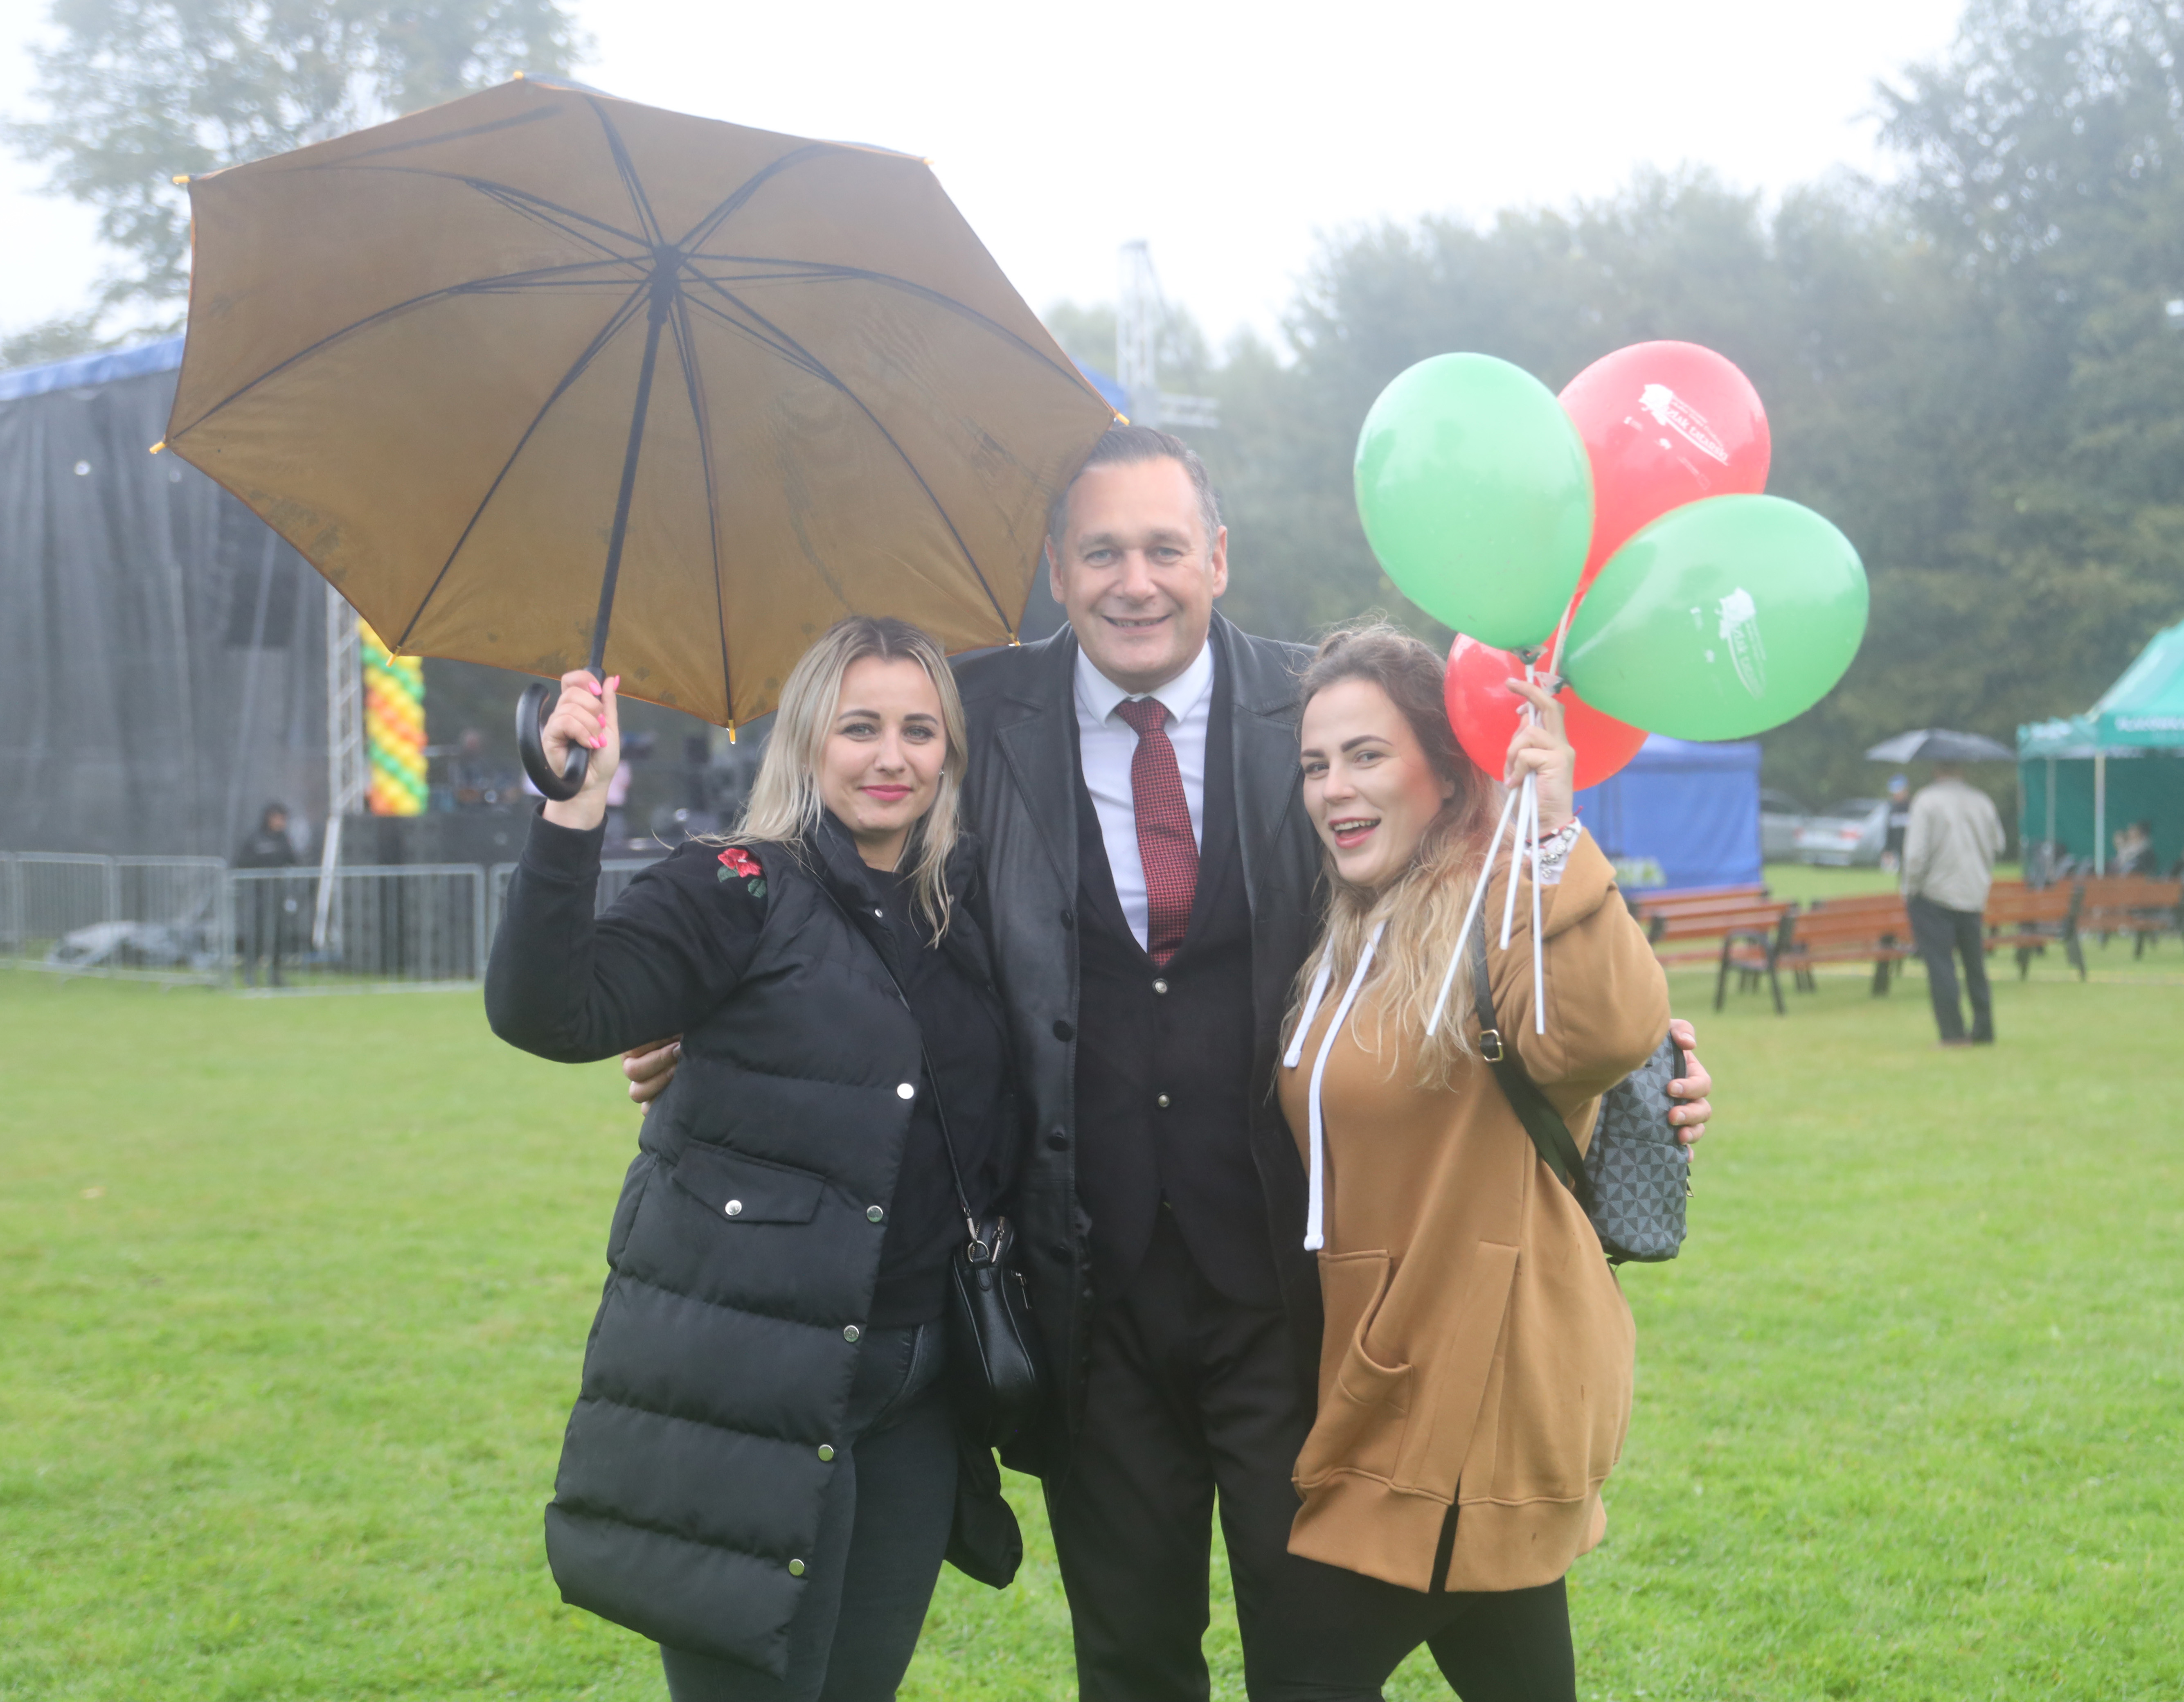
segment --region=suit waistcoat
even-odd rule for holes
[[[1156,964],[1131,932],[1118,902],[1096,810],[1075,765],[1081,928],[1077,1087],[1079,1192],[1090,1221],[1095,1282],[1111,1298],[1126,1288],[1144,1259],[1159,1211],[1167,1208],[1202,1275],[1228,1299],[1248,1305],[1279,1306],[1282,1294],[1268,1236],[1267,1203],[1251,1150],[1251,1087],[1253,1065],[1252,923],[1238,839],[1227,684],[1217,679],[1207,740],[1202,843],[1190,924],[1182,946],[1165,966]]]

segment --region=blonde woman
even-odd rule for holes
[[[1602,1093],[1650,1055],[1670,1022],[1664,979],[1642,932],[1618,898],[1608,863],[1572,815],[1573,758],[1553,698],[1524,687],[1540,716],[1513,741],[1505,776],[1481,774],[1457,745],[1442,707],[1440,659],[1414,638],[1379,626],[1333,635],[1303,675],[1301,738],[1305,804],[1323,843],[1332,893],[1325,932],[1301,973],[1278,1091],[1315,1182],[1305,1243],[1318,1249],[1325,1312],[1317,1418],[1298,1460],[1291,1553],[1324,1565],[1327,1586],[1346,1601],[1357,1695],[1366,1698],[1422,1642],[1464,1702],[1574,1702],[1574,1678],[1563,1575],[1603,1533],[1601,1488],[1620,1450],[1631,1399],[1635,1332],[1586,1215],[1544,1164],[1480,1054],[1468,961],[1436,1031],[1427,1027],[1474,887],[1484,878],[1496,1026],[1584,1145]],[[1508,860],[1483,869],[1500,789],[1529,774],[1537,777],[1541,837],[1546,1032],[1535,1032],[1529,890],[1519,893],[1510,946],[1498,949]]]
[[[674,1702],[889,1699],[908,1664],[961,1499],[969,1529],[1013,1538],[989,1454],[959,1487],[958,1440],[943,1388],[947,1267],[967,1237],[948,1149],[951,1144],[972,1210],[984,1215],[1007,1188],[1017,1130],[1002,1016],[972,906],[972,849],[956,828],[965,725],[952,676],[933,642],[905,622],[854,617],[830,629],[791,671],[743,829],[725,841],[686,843],[593,919],[605,793],[619,760],[616,682],[571,673],[544,735],[557,768],[572,741],[593,752],[583,791],[541,809],[511,887],[488,976],[487,1008],[496,1033],[558,1061],[604,1060],[653,1035],[682,1033],[681,1069],[649,1111],[609,1233],[607,1280],[545,1525],[549,1556],[565,1598],[659,1641]],[[986,1553],[983,1571],[1011,1571],[1011,1556]]]

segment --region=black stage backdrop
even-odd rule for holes
[[[317,574],[241,503],[177,458],[147,453],[164,434],[182,346],[178,337],[134,350],[0,375],[0,690],[12,708],[0,732],[0,849],[230,856],[269,801],[290,809],[306,849],[315,847],[326,811],[324,592]]]

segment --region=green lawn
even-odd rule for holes
[[[608,1066],[571,1071],[518,1056],[488,1037],[474,996],[254,1000],[0,972],[0,1698],[659,1697],[649,1645],[558,1603],[543,1561],[538,1521],[598,1282],[606,1218],[634,1129]],[[2184,1187],[2183,958],[2173,941],[2141,965],[2112,945],[2081,986],[2052,963],[1999,983],[1999,1047],[1942,1053],[1915,974],[1885,1000],[1833,976],[1778,1020],[1758,995],[1710,1014],[1711,976],[1680,978],[1679,1006],[1697,1016],[1723,1112],[1697,1166],[1693,1239],[1681,1261],[1624,1276],[1640,1321],[1640,1401],[1603,1546],[1573,1574],[1583,1688],[1588,1698],[2170,1699],[2184,1695]],[[992,1699],[1070,1694],[1066,1615],[1033,1494],[1018,1496],[1033,1555],[1017,1588],[999,1595],[947,1574],[907,1697]],[[1231,1619],[1217,1611],[1217,1694],[1241,1696]],[[1398,1699],[1446,1694],[1416,1661],[1390,1688]]]

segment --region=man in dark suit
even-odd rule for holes
[[[1203,465],[1179,441],[1140,426],[1109,431],[1055,509],[1047,547],[1051,587],[1069,624],[1050,640],[967,658],[957,665],[971,735],[965,816],[983,845],[993,938],[1023,1093],[1034,1114],[1017,1212],[1023,1261],[1056,1377],[1045,1422],[1004,1458],[1040,1474],[1072,1618],[1082,1695],[1089,1702],[1193,1702],[1206,1696],[1211,1526],[1217,1497],[1252,1695],[1343,1695],[1341,1575],[1288,1555],[1294,1462],[1313,1417],[1321,1316],[1317,1265],[1302,1248],[1305,1176],[1270,1087],[1281,1018],[1318,927],[1320,849],[1301,804],[1295,682],[1302,648],[1245,635],[1212,609],[1227,583],[1226,536]],[[1681,1118],[1695,1136],[1707,1116],[1708,1078],[1694,1060]],[[641,1097],[654,1062],[627,1065]]]

